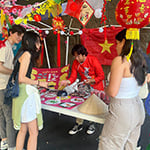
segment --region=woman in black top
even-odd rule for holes
[[[39,105],[40,103],[40,97],[37,89],[33,86],[31,85],[36,85],[47,88],[48,87],[48,83],[46,82],[42,82],[37,80],[33,80],[30,78],[31,76],[32,67],[34,64],[40,53],[41,44],[39,35],[34,32],[30,31],[29,31],[24,34],[22,42],[22,46],[17,55],[16,56],[14,61],[18,63],[19,67],[19,78],[18,76],[19,84],[19,88],[20,90],[19,95],[20,96],[13,99],[13,116],[12,114],[14,124],[14,128],[19,131],[16,142],[16,150],[22,150],[24,145],[25,137],[28,130],[29,134],[29,137],[27,146],[27,150],[36,150],[37,146],[37,143],[38,129],[42,129],[42,125],[43,125],[41,110]]]

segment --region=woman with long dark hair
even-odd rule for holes
[[[42,129],[43,125],[42,116],[40,106],[40,97],[38,91],[33,85],[35,85],[47,88],[49,83],[45,82],[41,82],[37,80],[32,80],[31,78],[31,74],[32,68],[36,61],[40,53],[40,50],[41,44],[39,35],[32,31],[29,31],[24,34],[22,41],[22,46],[20,50],[18,52],[16,56],[14,61],[16,66],[19,68],[19,74],[18,78],[19,82],[19,87],[20,91],[19,92],[19,96],[13,99],[13,105],[12,116],[15,130],[19,130],[17,137],[16,144],[16,150],[22,150],[24,145],[25,137],[28,130],[29,134],[29,137],[27,146],[27,150],[36,150],[37,146],[37,142],[38,130]]]
[[[101,136],[99,142],[99,150],[136,150],[137,143],[140,135],[140,130],[145,118],[145,112],[142,100],[139,96],[139,91],[141,87],[145,81],[146,71],[146,66],[145,61],[139,50],[140,50],[139,45],[139,41],[133,40],[129,40],[125,39],[126,29],[119,33],[116,37],[117,47],[118,56],[114,59],[111,66],[110,79],[108,87],[106,89],[106,93],[110,96],[111,100],[109,107],[109,113],[105,121]]]

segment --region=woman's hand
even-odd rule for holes
[[[41,87],[48,88],[48,82],[39,81],[39,84],[37,84]]]

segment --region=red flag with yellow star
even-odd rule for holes
[[[85,28],[81,31],[83,31],[83,34],[79,37],[81,38],[81,42],[85,47],[90,55],[96,56],[102,65],[111,65],[113,59],[117,56],[116,45],[116,41],[115,37],[117,33],[121,31],[123,29],[122,27],[118,27],[114,28],[115,27],[110,27],[106,29],[106,34],[107,38],[105,40],[105,37],[104,32],[100,33],[98,28],[96,29],[87,29]]]

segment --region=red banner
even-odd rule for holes
[[[105,40],[104,33],[105,32],[100,33],[98,28],[96,29],[86,29],[86,28],[82,30],[83,32],[83,34],[79,37],[81,38],[81,42],[85,47],[90,55],[96,56],[102,65],[111,65],[113,59],[117,56],[116,45],[116,41],[115,37],[117,33],[121,31],[124,28],[120,27],[115,27],[117,28],[109,27],[111,28],[106,28],[106,34],[107,38]]]
[[[69,66],[71,65],[67,65],[61,68],[50,68],[52,69],[44,68],[33,68],[32,71],[31,78],[34,80],[45,81],[49,82],[49,85],[53,85],[54,87],[52,88],[57,89],[58,89],[59,85],[59,82],[62,80],[66,80],[68,76],[69,72]]]

